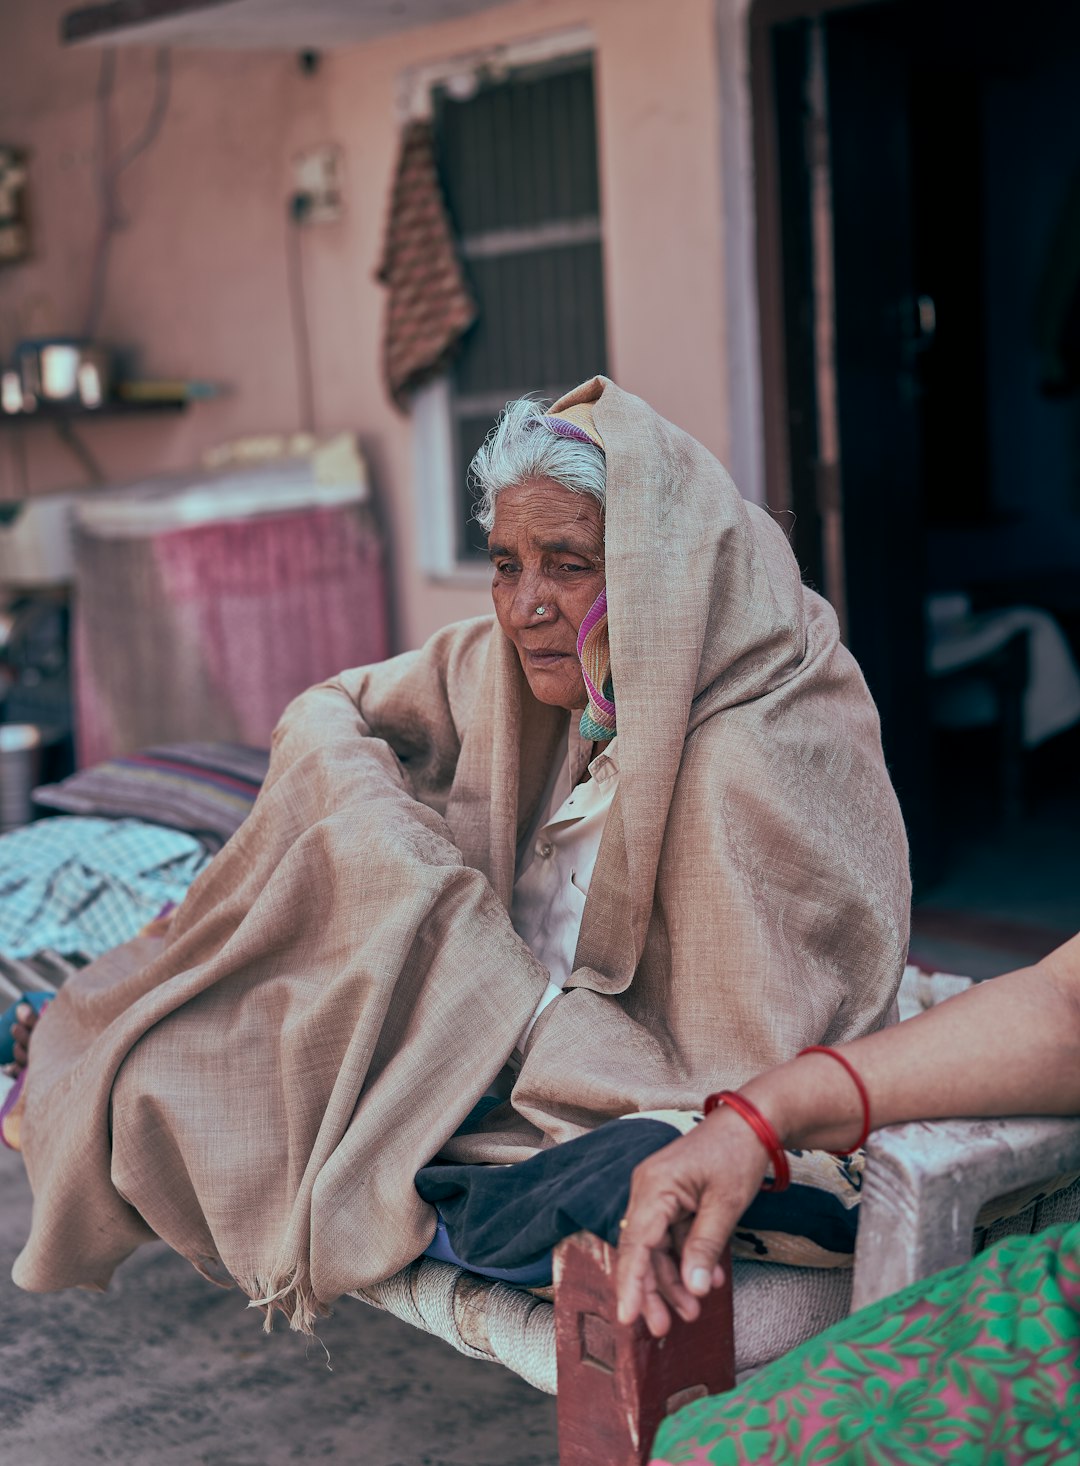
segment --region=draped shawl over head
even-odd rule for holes
[[[269,778],[250,818],[194,885],[162,950],[143,940],[100,960],[63,990],[36,1031],[23,1136],[35,1201],[31,1236],[15,1267],[15,1281],[31,1290],[104,1283],[123,1256],[155,1232],[205,1271],[225,1269],[252,1298],[274,1299],[300,1328],[339,1294],[387,1276],[423,1250],[434,1219],[411,1185],[414,1172],[439,1151],[465,1160],[511,1160],[635,1108],[690,1107],[815,1041],[840,1042],[881,1025],[893,999],[906,950],[909,891],[904,830],[882,758],[877,715],[828,605],[803,586],[786,538],[765,512],[743,502],[723,467],[698,443],[606,379],[594,378],[556,406],[590,403],[607,453],[606,571],[620,775],[585,906],[570,991],[547,1008],[534,1030],[510,1100],[467,1135],[450,1139],[504,1063],[545,987],[546,974],[508,921],[516,852],[567,735],[567,713],[534,701],[513,647],[490,617],[446,628],[418,652],[344,674],[294,701],[277,729]]]

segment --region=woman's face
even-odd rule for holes
[[[588,702],[575,644],[581,622],[604,587],[604,531],[602,507],[591,495],[574,493],[548,479],[538,479],[504,489],[495,499],[495,521],[489,539],[489,555],[494,567],[493,600],[498,622],[516,649],[531,690],[538,701],[572,710],[583,709]],[[542,605],[546,614],[536,615]]]

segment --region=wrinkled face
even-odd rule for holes
[[[539,701],[571,710],[583,709],[588,702],[576,647],[579,626],[604,587],[604,532],[602,507],[591,495],[574,493],[545,478],[504,489],[495,500],[495,522],[489,538],[489,555],[495,570],[492,591],[496,616],[505,634],[514,644],[532,692]],[[542,605],[546,614],[536,615]]]

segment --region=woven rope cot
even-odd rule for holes
[[[421,1258],[384,1282],[349,1295],[440,1338],[465,1355],[502,1364],[545,1393],[557,1393],[554,1308],[550,1302],[515,1286],[487,1280],[446,1263]],[[733,1264],[736,1370],[740,1375],[778,1357],[846,1315],[850,1302],[852,1275],[851,1270],[787,1267],[735,1259]]]
[[[977,1246],[1080,1218],[1080,1118],[1023,1118],[913,1122],[876,1132],[868,1144],[854,1269],[798,1267],[735,1258],[730,1267],[731,1287],[712,1294],[697,1325],[674,1323],[667,1339],[650,1340],[629,1326],[614,1327],[614,1249],[583,1232],[561,1243],[555,1258],[559,1311],[547,1298],[431,1259],[420,1258],[387,1280],[350,1295],[439,1338],[464,1355],[504,1365],[537,1389],[559,1397],[560,1466],[642,1466],[659,1420],[691,1399],[730,1388],[738,1379],[788,1352],[850,1313],[939,1270],[963,1262]],[[908,968],[900,992],[900,1015],[913,1016],[970,985],[970,980]]]
[[[465,1355],[503,1364],[538,1389],[550,1394],[556,1393],[554,1309],[551,1303],[515,1286],[485,1279],[447,1263],[421,1257],[385,1281],[349,1295],[440,1338]]]

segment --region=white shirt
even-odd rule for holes
[[[511,908],[512,925],[550,974],[548,986],[516,1046],[521,1051],[540,1013],[560,994],[572,971],[584,907],[605,824],[619,782],[615,738],[588,764],[589,778],[574,787],[574,776],[580,774],[591,747],[572,730],[568,755],[551,781],[536,827],[520,849]]]

